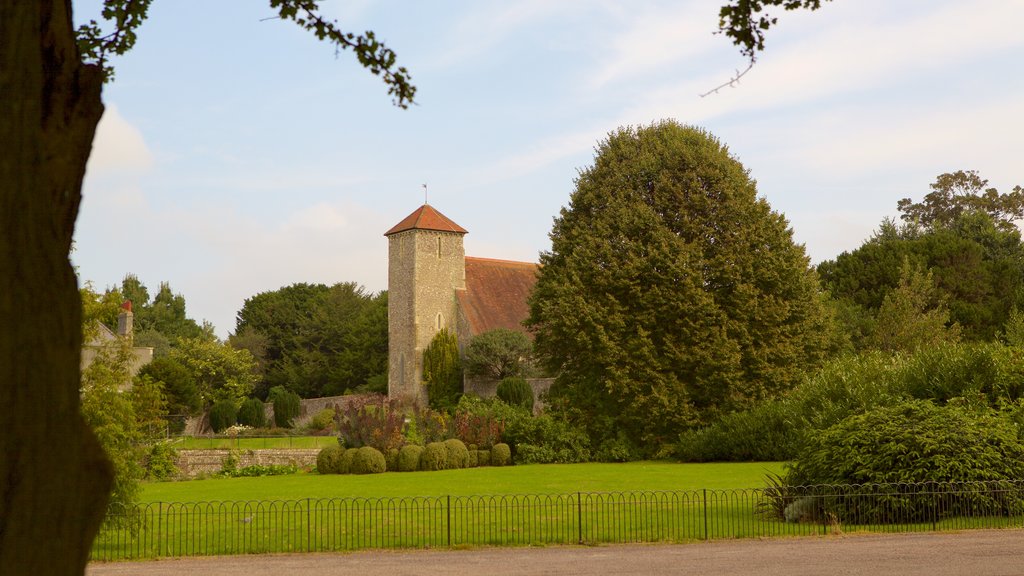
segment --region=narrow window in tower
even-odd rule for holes
[[[442,240],[440,236],[440,234],[437,239],[437,257],[441,259]]]
[[[437,316],[437,330],[441,330],[442,328],[443,322],[442,315],[439,313]]]

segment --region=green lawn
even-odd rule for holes
[[[146,502],[174,502],[314,499],[318,498],[493,495],[498,494],[565,494],[582,492],[674,491],[706,489],[735,489],[764,487],[764,474],[782,472],[782,463],[719,463],[689,464],[654,462],[638,462],[623,464],[604,464],[524,465],[500,468],[490,467],[432,472],[390,473],[362,476],[305,474],[252,478],[212,479],[144,484],[141,501]]]
[[[337,436],[284,436],[282,437],[182,437],[174,440],[172,446],[177,449],[211,449],[222,448],[246,450],[260,449],[317,448],[329,446],[337,443]]]

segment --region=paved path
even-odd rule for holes
[[[192,558],[139,562],[125,562],[89,565],[87,576],[181,576],[272,576],[299,575],[320,576],[485,575],[571,575],[575,574],[630,575],[668,574],[681,575],[729,575],[756,574],[760,576],[872,576],[889,575],[912,576],[993,576],[1024,575],[1024,530],[975,530],[955,533],[832,536],[759,540],[737,540],[679,545],[613,545],[594,547],[503,548],[460,550],[375,551],[340,554],[295,554]]]

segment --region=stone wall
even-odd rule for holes
[[[258,449],[235,451],[239,459],[238,468],[255,465],[293,465],[301,467],[315,467],[317,455],[321,449]],[[184,478],[191,478],[216,473],[223,469],[224,463],[232,451],[228,449],[204,449],[202,450],[178,450],[178,458],[176,464],[179,470],[179,475]]]

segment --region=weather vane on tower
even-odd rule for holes
[[[424,194],[424,204],[428,204],[428,200],[427,185],[425,182],[422,186]]]

